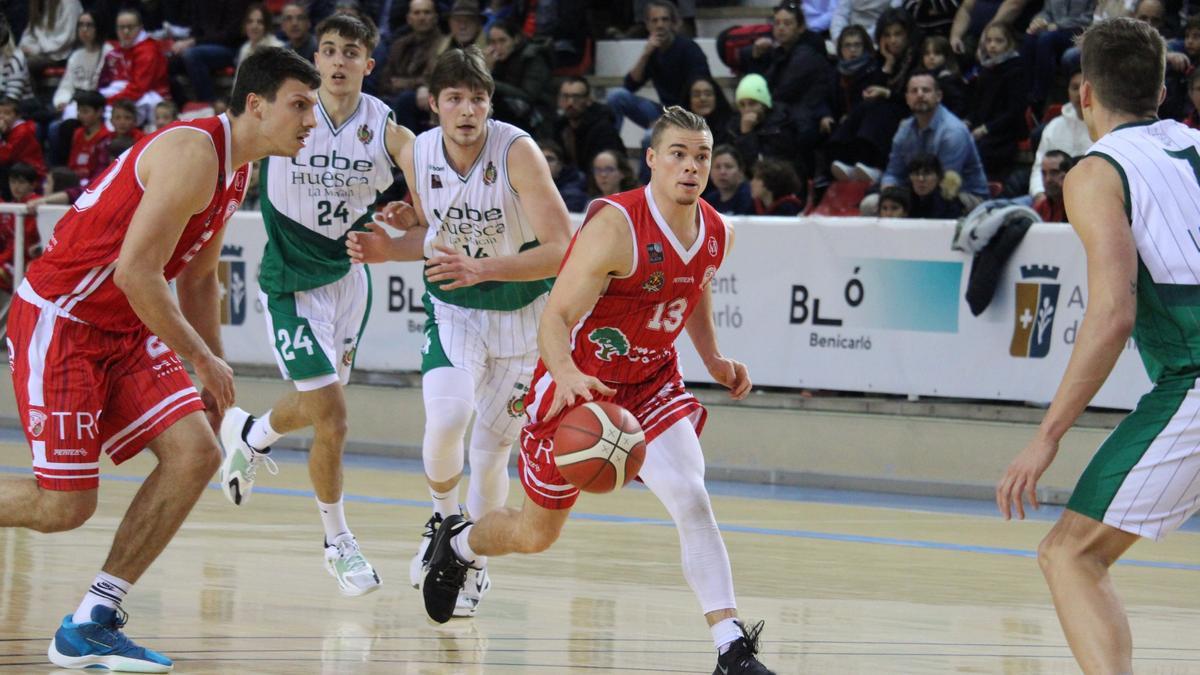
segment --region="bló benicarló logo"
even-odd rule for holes
[[[1029,265],[1020,267],[1021,280],[1016,283],[1014,330],[1010,351],[1011,356],[1022,358],[1044,358],[1050,350],[1053,323],[1061,284],[1050,283],[1057,280],[1060,268],[1046,265]]]

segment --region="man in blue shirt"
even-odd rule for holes
[[[675,105],[686,105],[684,88],[688,83],[701,76],[710,75],[707,58],[695,41],[677,32],[680,25],[678,8],[669,0],[649,0],[646,5],[645,22],[649,36],[643,51],[638,60],[626,76],[622,88],[616,88],[608,93],[607,102],[615,114],[615,126],[619,132],[625,116],[643,128],[649,129],[665,107]],[[655,102],[634,94],[649,81],[654,85],[659,101]]]
[[[942,94],[936,78],[928,72],[917,72],[909,77],[906,90],[906,101],[913,116],[902,121],[894,137],[887,168],[882,177],[882,187],[903,186],[907,181],[907,165],[920,154],[931,154],[937,156],[944,170],[957,172],[962,178],[962,190],[983,199],[988,198],[988,183],[971,132],[962,121],[941,104]]]

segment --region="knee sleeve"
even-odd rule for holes
[[[452,368],[437,368],[423,376],[423,394],[426,419],[422,448],[422,456],[426,475],[435,482],[450,480],[461,473],[464,465],[463,440],[473,412],[473,380],[467,372]]]
[[[513,439],[504,437],[485,427],[477,422],[472,432],[469,453],[471,473],[468,490],[467,505],[468,512],[473,519],[478,519],[487,513],[504,505],[509,489],[508,463]]]

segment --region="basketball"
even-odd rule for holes
[[[631,413],[616,404],[605,402],[587,402],[567,411],[554,436],[554,458],[560,473],[571,483],[582,490],[595,493],[607,493],[625,485],[637,475],[645,458],[645,437],[640,425]]]

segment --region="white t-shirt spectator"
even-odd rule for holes
[[[69,105],[77,90],[97,90],[104,53],[111,48],[107,44],[97,45],[95,49],[89,50],[81,47],[73,50],[68,58],[64,73],[53,96],[53,102],[56,108]]]
[[[52,61],[61,61],[67,58],[75,41],[77,21],[83,10],[79,0],[60,0],[57,13],[52,24],[48,25],[43,24],[27,26],[18,47],[30,56],[39,56]]]
[[[1053,149],[1065,152],[1073,158],[1084,154],[1092,144],[1085,122],[1077,114],[1072,103],[1064,104],[1060,115],[1051,120],[1043,130],[1030,177],[1029,194],[1035,197],[1044,192],[1042,173],[1040,169],[1045,154]]]
[[[253,44],[249,41],[244,42],[240,48],[235,61],[236,64],[240,64],[244,58],[248,56],[255,50],[262,47],[282,47],[284,43],[271,33],[266,33],[258,42]]]

